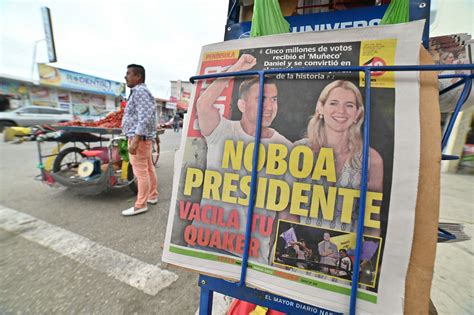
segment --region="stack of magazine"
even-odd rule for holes
[[[439,225],[438,239],[438,243],[448,243],[466,241],[472,239],[469,235],[464,232],[464,225],[460,223],[454,223],[440,222]]]
[[[455,34],[433,37],[430,38],[429,45],[429,50],[436,64],[442,65],[461,64],[473,64],[472,51],[473,40],[470,34],[464,33],[459,34]],[[441,112],[445,112],[445,113],[453,111],[464,87],[460,86],[455,89],[441,95],[440,96],[440,102]],[[460,80],[460,78],[453,78],[449,79],[439,79],[439,90],[441,91]],[[470,74],[471,70],[448,70],[438,73],[441,75],[464,74]],[[474,98],[471,94],[462,109],[464,110],[469,107],[474,105]]]

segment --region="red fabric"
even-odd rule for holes
[[[255,309],[257,305],[244,301],[236,299],[234,299],[227,313],[227,315],[247,315]],[[269,309],[268,310],[266,314],[269,315],[286,315],[286,313],[283,313],[275,310]]]
[[[81,154],[83,154],[89,157],[95,157],[100,155],[104,152],[101,150],[85,150],[81,152],[83,153]],[[106,149],[105,147],[104,149]]]
[[[81,151],[83,152],[81,153],[89,157],[96,157],[100,159],[102,163],[109,163],[109,152],[108,148],[104,147],[94,147],[93,149]],[[113,147],[112,152],[112,156],[113,162],[120,161],[120,156],[118,148]]]
[[[182,110],[187,111],[188,107],[188,104],[184,102],[177,102],[177,108]]]

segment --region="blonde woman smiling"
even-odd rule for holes
[[[337,183],[327,182],[325,178],[315,181],[308,178],[302,181],[324,186],[326,190],[330,186],[354,189],[360,190],[362,149],[363,142],[361,128],[364,117],[364,109],[362,96],[357,86],[348,81],[338,80],[327,85],[322,91],[316,105],[314,116],[310,119],[307,129],[307,137],[296,142],[295,145],[308,145],[317,156],[321,148],[332,148],[334,155]],[[299,218],[301,223],[330,228],[349,232],[353,232],[356,228],[359,207],[358,201],[353,203],[351,224],[341,223],[342,203],[342,196],[337,196],[334,214],[332,221],[323,220],[320,214],[317,218],[303,217]],[[383,192],[383,161],[379,153],[371,147],[369,153],[368,186],[368,190],[374,192]],[[380,229],[366,228],[365,234],[380,235]],[[311,196],[308,196],[310,201],[311,205]]]

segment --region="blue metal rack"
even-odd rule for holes
[[[258,76],[260,87],[264,86],[265,76],[283,73],[347,72],[363,72],[365,76],[365,102],[364,135],[362,153],[362,168],[359,207],[359,218],[365,218],[365,202],[367,190],[368,158],[370,139],[371,73],[378,71],[433,71],[456,70],[474,70],[474,64],[465,65],[416,65],[394,66],[364,66],[275,69],[221,73],[190,77],[190,82],[193,83],[197,80],[201,80],[226,77]],[[239,282],[232,282],[208,276],[200,275],[199,284],[201,288],[200,305],[200,315],[212,314],[213,291],[289,314],[341,314],[336,312],[317,307],[248,287],[246,285],[246,279],[251,231],[251,220],[247,220],[243,255],[242,260],[241,274]],[[445,148],[457,117],[469,94],[474,74],[460,74],[458,75],[439,75],[440,79],[460,78],[462,79],[439,93],[443,94],[463,84],[463,90],[442,139],[442,151]],[[249,203],[247,217],[251,218],[253,214],[255,198],[257,177],[257,164],[259,151],[261,124],[263,105],[263,89],[259,88],[258,111],[255,139],[255,148],[253,156]],[[358,220],[357,226],[354,270],[359,270],[362,245],[363,220]],[[354,272],[351,289],[349,314],[354,315],[356,312],[356,308],[359,276],[359,272]],[[450,160],[458,158],[454,156],[443,155],[443,160]],[[453,238],[453,234],[438,231],[447,238]]]

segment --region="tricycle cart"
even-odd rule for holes
[[[121,128],[107,128],[64,126],[55,126],[56,131],[37,137],[37,144],[39,160],[38,168],[42,171],[39,176],[42,181],[50,185],[59,184],[66,187],[72,188],[85,194],[98,194],[111,188],[129,187],[134,193],[138,192],[132,166],[128,161],[127,142],[125,137],[121,135]],[[155,166],[159,158],[159,134],[163,134],[163,130],[157,130],[157,139],[153,143],[152,159]],[[44,142],[57,142],[50,154],[43,154]]]

